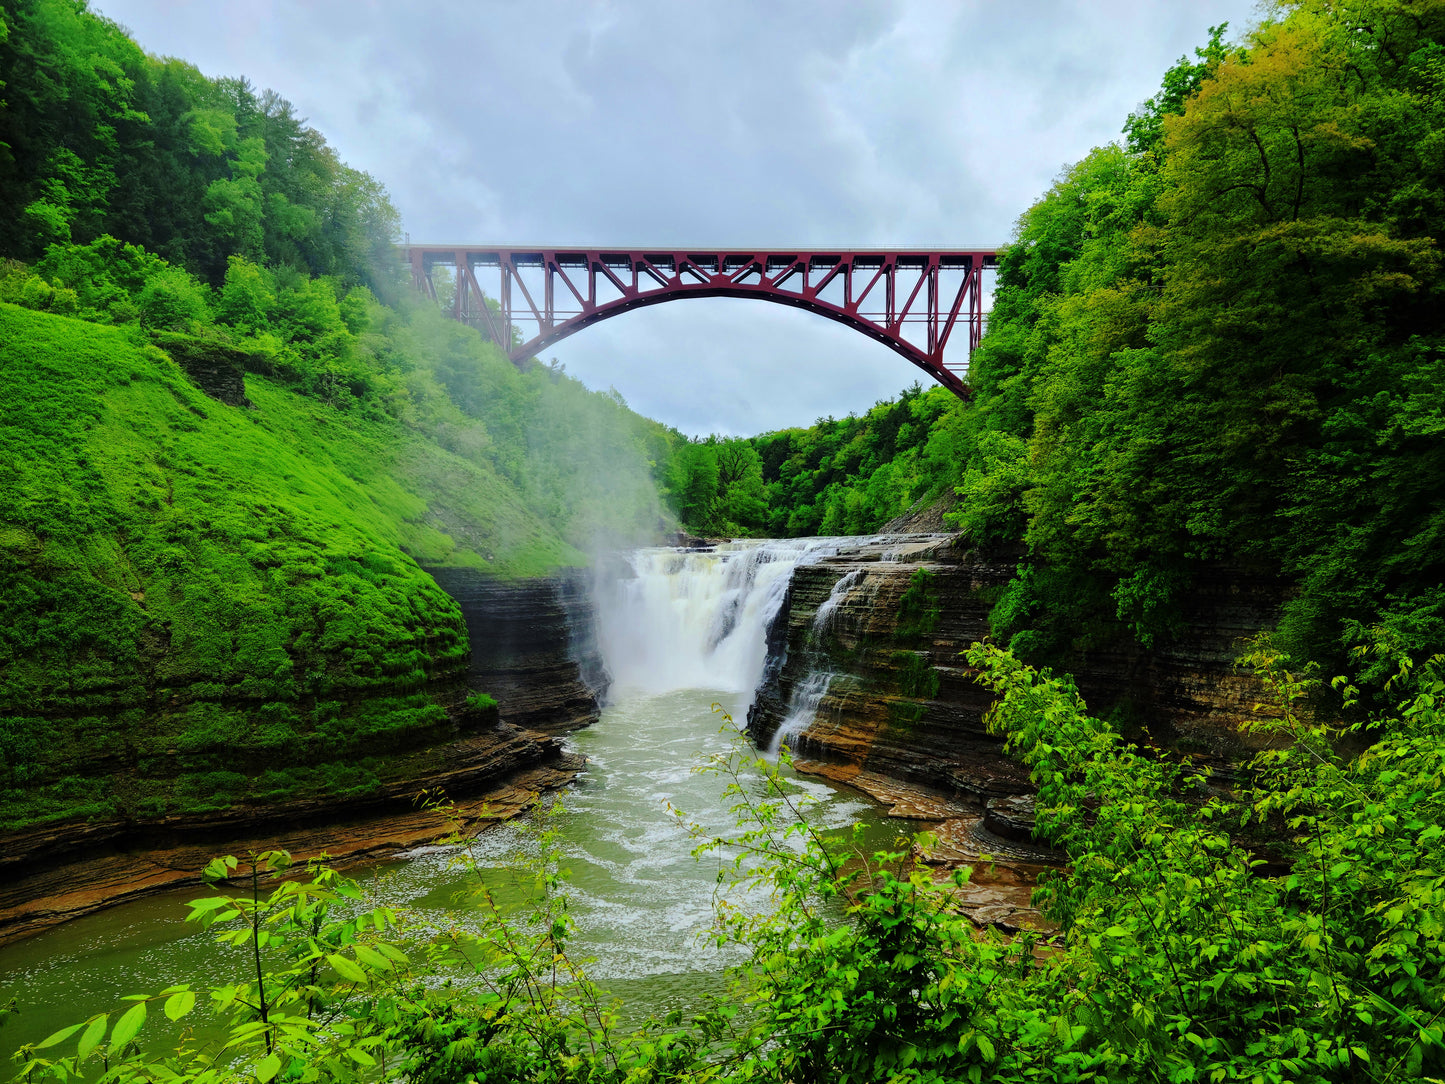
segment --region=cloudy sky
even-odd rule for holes
[[[184,58],[211,75],[242,75],[287,97],[350,163],[385,182],[414,241],[540,245],[780,247],[987,246],[1007,240],[1016,218],[1067,164],[1117,136],[1127,113],[1156,90],[1165,68],[1206,39],[1208,26],[1227,21],[1234,35],[1255,17],[1255,0],[438,0],[425,4],[356,0],[94,0],[96,8],[128,28],[147,51]],[[865,409],[923,375],[885,347],[814,314],[757,302],[714,298],[654,306],[590,328],[546,351],[594,388],[616,387],[634,408],[688,432],[755,433]]]

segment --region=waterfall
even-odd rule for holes
[[[832,672],[812,670],[804,681],[795,686],[789,700],[788,713],[773,735],[767,752],[775,755],[786,741],[792,749],[792,739],[808,728],[812,723],[833,679],[836,675]]]
[[[839,605],[847,596],[852,587],[866,577],[866,569],[860,568],[848,572],[835,583],[828,598],[819,607],[815,614],[812,626],[815,637],[820,636],[827,631],[831,623],[833,615]]]
[[[658,548],[637,550],[623,556],[626,567],[596,586],[599,647],[614,682],[609,695],[656,694],[689,689],[729,692],[751,698],[763,673],[768,629],[782,606],[795,567],[834,554],[850,538],[799,539],[731,542],[703,551]]]
[[[810,649],[804,659],[810,664],[807,679],[794,686],[789,698],[787,714],[773,735],[768,752],[776,754],[784,742],[799,735],[811,725],[835,675],[832,671],[821,669],[827,658],[821,647],[822,639],[831,625],[835,612],[855,586],[867,579],[867,569],[858,568],[850,571],[835,582],[828,597],[815,612],[811,626]]]

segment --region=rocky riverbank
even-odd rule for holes
[[[1017,552],[980,552],[963,548],[955,537],[939,534],[866,541],[794,571],[786,600],[769,633],[769,663],[749,716],[749,732],[761,747],[772,745],[781,729],[799,770],[851,786],[888,805],[890,815],[914,820],[936,840],[915,855],[943,876],[961,864],[972,868],[969,882],[957,892],[960,908],[976,925],[1011,932],[1048,929],[1029,900],[1038,872],[1065,859],[1032,839],[1032,787],[1024,768],[1008,757],[983,722],[992,697],[972,680],[959,652],[989,634],[988,614],[1018,563]],[[1183,633],[1147,652],[1122,635],[1098,637],[1092,650],[1077,652],[1068,664],[1093,712],[1124,719],[1132,737],[1166,746],[1192,759],[1199,771],[1227,780],[1254,749],[1238,727],[1265,695],[1259,683],[1233,666],[1243,640],[1272,625],[1281,600],[1278,588],[1222,566],[1197,589],[1183,615]]]
[[[503,581],[466,570],[438,570],[432,574],[461,607],[471,645],[466,675],[452,674],[432,692],[446,708],[446,718],[409,747],[369,758],[378,781],[360,793],[229,804],[222,801],[203,813],[64,821],[0,837],[0,943],[31,934],[52,924],[142,895],[199,881],[198,871],[212,855],[282,847],[303,858],[325,852],[343,866],[377,860],[435,838],[447,825],[442,814],[417,807],[416,797],[423,790],[455,799],[464,819],[505,819],[528,808],[539,791],[566,784],[581,766],[581,760],[564,752],[558,735],[596,721],[602,668],[591,635],[591,608],[580,575],[569,573],[546,579]],[[467,691],[486,692],[499,702],[495,709],[467,706]],[[124,787],[124,764],[111,767]]]

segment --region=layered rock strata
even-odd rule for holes
[[[1017,565],[1017,552],[983,553],[962,548],[954,537],[934,536],[865,544],[796,570],[784,608],[770,634],[770,665],[749,716],[749,732],[764,746],[782,726],[803,766],[869,791],[879,778],[908,782],[966,804],[979,817],[990,800],[1029,792],[1027,773],[1006,755],[983,721],[992,697],[972,680],[959,653],[989,633],[988,614]],[[1258,681],[1233,667],[1243,639],[1271,626],[1280,601],[1278,588],[1223,567],[1199,585],[1182,614],[1182,633],[1147,652],[1122,633],[1102,636],[1068,663],[1092,712],[1134,720],[1131,736],[1153,741],[1195,758],[1202,770],[1227,776],[1250,753],[1251,743],[1238,729],[1264,695]],[[819,674],[832,674],[811,718],[797,718],[810,680],[816,690]]]
[[[216,854],[286,849],[300,862],[324,854],[339,869],[387,859],[408,848],[433,841],[456,826],[475,827],[512,817],[531,807],[540,792],[567,784],[581,766],[581,760],[504,724],[492,735],[481,735],[432,751],[412,766],[418,774],[357,802],[294,802],[259,810],[235,809],[208,819],[164,819],[140,825],[111,823],[41,829],[0,839],[0,945],[72,918],[158,892],[200,884],[199,870]],[[417,802],[422,790],[460,798],[449,811]]]
[[[591,605],[580,573],[529,581],[502,581],[466,570],[436,569],[432,576],[459,604],[467,625],[471,654],[466,674],[449,674],[431,691],[448,708],[445,722],[414,735],[406,748],[386,748],[379,785],[355,796],[328,796],[267,803],[243,802],[196,814],[59,823],[0,837],[0,945],[76,916],[150,893],[197,882],[199,870],[212,855],[282,847],[302,858],[325,852],[342,865],[377,860],[436,837],[446,826],[441,814],[417,807],[421,791],[456,799],[463,819],[502,819],[528,807],[538,791],[566,784],[581,766],[581,760],[563,751],[558,735],[596,721],[598,715],[597,686],[604,674],[591,635]],[[497,711],[466,707],[467,692],[486,692],[498,701]]]
[[[465,620],[470,646],[468,685],[497,699],[503,721],[522,728],[555,735],[590,725],[600,717],[599,697],[605,690],[606,678],[595,641],[593,606],[584,572],[576,569],[551,578],[521,581],[501,581],[465,567],[428,569],[439,584],[458,604]]]

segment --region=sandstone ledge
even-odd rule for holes
[[[1062,864],[1063,856],[1042,846],[999,837],[986,829],[983,818],[971,812],[969,806],[950,794],[851,765],[795,759],[794,767],[799,773],[815,775],[858,790],[884,804],[889,816],[917,822],[916,831],[934,837],[929,845],[914,844],[913,859],[930,868],[935,881],[947,880],[957,868],[967,867],[970,875],[963,885],[951,890],[959,911],[980,931],[991,929],[1010,937],[1026,930],[1049,938],[1058,931],[1031,903],[1039,873]]]
[[[590,604],[579,572],[526,581],[503,581],[469,569],[431,569],[434,579],[456,600],[467,623],[471,652],[465,686],[498,699],[501,722],[388,759],[380,789],[346,800],[321,797],[268,805],[240,805],[200,815],[53,825],[0,837],[0,945],[84,914],[164,890],[199,883],[198,872],[213,855],[282,848],[303,860],[326,851],[340,866],[373,862],[436,838],[446,830],[442,815],[419,810],[415,799],[421,791],[439,792],[458,802],[459,813],[470,820],[508,818],[529,807],[538,792],[567,784],[581,767],[581,759],[563,752],[558,735],[593,723],[599,716],[596,647],[587,638],[591,628]]]
[[[326,854],[338,868],[379,861],[444,835],[453,823],[439,810],[422,808],[415,799],[423,789],[453,797],[457,819],[465,826],[509,819],[532,807],[541,792],[567,785],[582,767],[583,759],[551,747],[543,736],[513,733],[498,743],[476,737],[445,751],[438,759],[450,763],[424,777],[350,803],[299,801],[260,810],[231,809],[208,819],[169,818],[149,823],[114,822],[56,826],[0,839],[0,944],[9,943],[75,917],[166,890],[200,884],[199,871],[215,855],[284,848],[300,861]]]
[[[799,692],[814,673],[833,675],[811,721],[789,740],[795,753],[810,760],[931,787],[979,813],[991,799],[1032,792],[1025,769],[1007,755],[983,720],[993,697],[975,682],[960,654],[972,643],[989,636],[989,613],[1022,555],[1015,551],[981,552],[963,548],[959,539],[943,535],[871,541],[795,571],[784,607],[769,634],[769,667],[749,715],[748,732],[764,747],[798,705]],[[1122,627],[1103,632],[1064,663],[1094,714],[1129,719],[1125,737],[1166,747],[1189,758],[1198,770],[1227,782],[1260,743],[1239,726],[1267,696],[1259,680],[1235,669],[1234,660],[1244,639],[1272,626],[1284,591],[1237,568],[1218,566],[1203,573],[1181,608],[1181,631],[1150,651],[1136,645]]]

